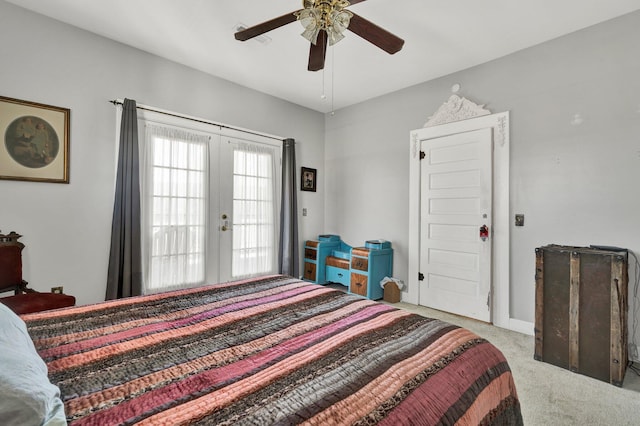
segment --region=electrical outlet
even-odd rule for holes
[[[51,289],[51,293],[58,294],[63,294],[63,286],[58,286],[60,287],[52,287]]]

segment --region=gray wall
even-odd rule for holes
[[[112,214],[116,143],[116,111],[108,100],[127,97],[143,104],[297,140],[298,164],[321,168],[324,154],[324,119],[322,114],[225,81],[108,40],[0,1],[0,95],[71,109],[70,164],[70,185],[0,180],[0,230],[7,232],[13,230],[24,235],[23,273],[32,288],[46,292],[53,286],[64,286],[65,292],[76,296],[80,304],[104,300]],[[323,231],[324,195],[321,188],[318,193],[300,193],[300,201],[311,213],[301,221],[300,238],[309,238]]]
[[[638,226],[640,167],[640,57],[637,42],[640,38],[640,13],[634,13],[497,60],[337,111],[335,115],[323,115],[176,64],[40,16],[0,1],[0,95],[71,108],[71,183],[67,185],[0,180],[0,230],[25,233],[24,275],[34,289],[45,290],[60,284],[82,304],[101,300],[104,296],[115,168],[115,110],[106,100],[128,97],[148,105],[298,140],[298,165],[319,169],[318,193],[300,192],[299,208],[307,207],[309,215],[301,218],[301,241],[324,232],[340,233],[345,241],[355,246],[375,237],[391,240],[395,248],[394,275],[407,281],[409,131],[420,127],[450,95],[450,87],[457,82],[463,86],[460,94],[496,112],[511,111],[511,218],[517,212],[526,214],[526,227],[511,229],[511,317],[528,322],[534,321],[534,247],[552,243],[577,245],[604,244],[623,246],[640,253],[640,234]],[[569,124],[574,113],[580,113],[585,120],[579,127]]]
[[[407,281],[409,131],[423,126],[427,119],[451,94],[451,85],[461,83],[461,95],[496,112],[510,111],[511,139],[510,216],[512,220],[511,238],[510,307],[511,317],[526,322],[534,322],[534,248],[551,243],[574,245],[604,244],[626,247],[640,254],[639,213],[640,209],[640,58],[640,11],[457,73],[343,109],[326,118],[325,164],[326,204],[326,231],[341,234],[346,241],[355,244],[371,238],[384,238],[392,241],[395,249],[394,275]],[[513,227],[514,213],[525,213],[525,227]],[[577,126],[570,124],[575,113],[580,113],[585,122]]]

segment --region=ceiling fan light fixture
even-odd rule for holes
[[[341,33],[337,32],[330,28],[327,29],[328,39],[328,46],[332,46],[341,40],[346,37]]]
[[[316,15],[315,10],[311,9],[303,9],[296,13],[297,18],[305,29],[311,26],[317,26],[318,18]]]
[[[346,10],[342,10],[340,11],[333,11],[331,18],[331,26],[336,32],[342,33],[348,28],[350,21],[353,15],[352,13]]]
[[[301,35],[306,39],[315,44],[320,30],[324,30],[328,34],[329,45],[333,45],[344,38],[343,32],[347,29],[353,13],[343,9],[351,4],[346,0],[303,0],[303,9],[295,13],[297,18],[305,30]]]
[[[304,31],[301,35],[306,39],[312,43],[316,44],[318,35],[320,30],[318,24],[319,20],[314,9],[303,9],[296,14],[297,18],[300,22],[304,29]]]
[[[306,39],[315,45],[317,42],[317,40],[320,30],[318,27],[314,26],[310,26],[305,29],[305,30],[301,35]]]
[[[345,38],[343,32],[348,28],[350,20],[353,15],[349,12],[344,10],[340,10],[342,11],[332,13],[331,24],[326,30],[328,35],[329,45],[332,46],[336,43]]]

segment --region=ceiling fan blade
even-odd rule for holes
[[[316,71],[320,70],[324,68],[327,46],[327,42],[328,36],[325,30],[321,30],[318,35],[316,44],[311,43],[309,58],[308,71]]]
[[[364,1],[366,0],[348,0],[350,4],[351,5],[353,5]]]
[[[235,39],[241,41],[245,41],[257,36],[263,34],[272,30],[288,24],[297,20],[295,13],[297,12],[291,12],[291,13],[278,17],[254,26],[235,33]]]
[[[375,45],[390,54],[396,53],[402,49],[404,42],[404,40],[360,16],[352,12],[353,15],[347,29]]]

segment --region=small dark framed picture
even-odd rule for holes
[[[317,169],[301,167],[301,191],[307,191],[316,192]]]

